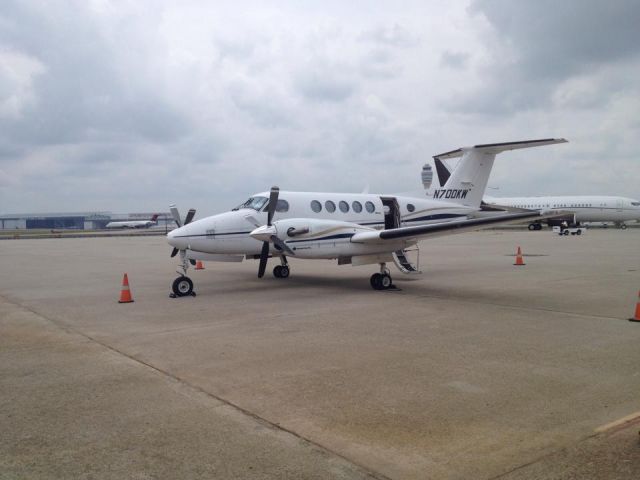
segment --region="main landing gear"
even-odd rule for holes
[[[281,265],[274,267],[273,272],[274,277],[279,278],[288,278],[290,273],[290,270],[285,256],[281,256]]]
[[[532,223],[528,225],[528,230],[531,231],[538,231],[542,229],[542,224],[538,223]]]
[[[385,263],[380,263],[380,273],[376,273],[372,275],[370,279],[370,283],[373,289],[378,290],[384,290],[396,288],[393,284],[389,269],[387,268]]]

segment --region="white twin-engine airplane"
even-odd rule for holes
[[[337,259],[339,264],[365,265],[379,263],[380,271],[371,276],[370,283],[375,290],[392,288],[392,279],[386,264],[393,261],[403,274],[417,271],[405,257],[405,248],[415,246],[420,239],[480,229],[495,225],[543,218],[539,211],[508,213],[476,219],[496,154],[504,151],[566,142],[565,138],[536,140],[480,145],[462,148],[439,155],[433,158],[463,157],[442,189],[436,191],[434,198],[428,198],[362,193],[322,193],[281,191],[275,186],[269,192],[257,193],[231,211],[193,221],[195,210],[190,209],[183,223],[175,206],[170,208],[178,227],[167,235],[168,243],[174,247],[171,257],[180,254],[181,262],[178,278],[173,282],[172,289],[175,296],[193,295],[193,283],[186,275],[189,264],[199,260],[239,262],[246,258],[259,259],[258,277],[263,277],[269,256],[278,256],[281,262],[273,270],[274,277],[287,278],[290,272],[287,257],[307,259]]]
[[[120,221],[110,222],[104,227],[108,229],[123,228],[149,228],[157,224],[158,214],[154,214],[150,220],[142,220]]]

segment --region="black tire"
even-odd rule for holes
[[[534,225],[536,225],[536,226],[535,230],[539,230],[538,231],[542,230],[543,227],[542,224],[538,224],[540,223]]]
[[[380,283],[381,289],[388,289],[390,288],[392,284],[392,280],[390,276],[391,275],[386,275],[381,275],[380,279]]]
[[[290,274],[290,270],[288,266],[284,265],[282,267],[281,265],[280,278],[288,278]]]
[[[377,290],[381,290],[382,288],[382,282],[381,277],[383,276],[379,273],[374,273],[370,278],[370,283],[373,289]]]
[[[536,224],[532,223],[528,225],[528,230],[531,231],[537,230]]]
[[[622,230],[626,230],[627,229],[627,225],[623,223],[623,225],[622,223],[620,227]]]
[[[581,235],[582,233],[582,232],[580,229],[576,231],[576,235]]]
[[[172,285],[172,290],[175,295],[179,297],[193,295],[193,282],[187,276],[182,276],[175,279]]]
[[[569,233],[569,230],[564,230],[563,234],[565,235],[569,235],[570,231]]]
[[[281,278],[282,266],[280,265],[278,265],[274,267],[273,272],[274,277],[279,278]]]

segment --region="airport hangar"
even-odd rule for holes
[[[158,213],[157,226],[162,227],[174,225],[170,212],[149,212],[121,214],[105,211],[93,212],[39,213],[11,214],[0,214],[0,230],[51,229],[96,230],[105,228],[110,221],[124,221],[149,220],[154,214]]]

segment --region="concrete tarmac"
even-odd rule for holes
[[[580,237],[559,237],[548,232],[493,231],[445,237],[421,243],[421,276],[393,275],[398,291],[375,292],[368,286],[375,267],[338,266],[328,261],[291,260],[290,279],[256,278],[257,261],[239,264],[207,263],[204,271],[190,271],[198,296],[172,299],[168,295],[176,264],[163,237],[18,240],[0,243],[0,478],[391,478],[395,479],[452,478],[640,478],[640,323],[630,323],[640,285],[640,229],[628,230],[593,230]],[[127,271],[135,303],[118,304],[121,279]],[[514,267],[516,246],[524,248],[526,267]]]

